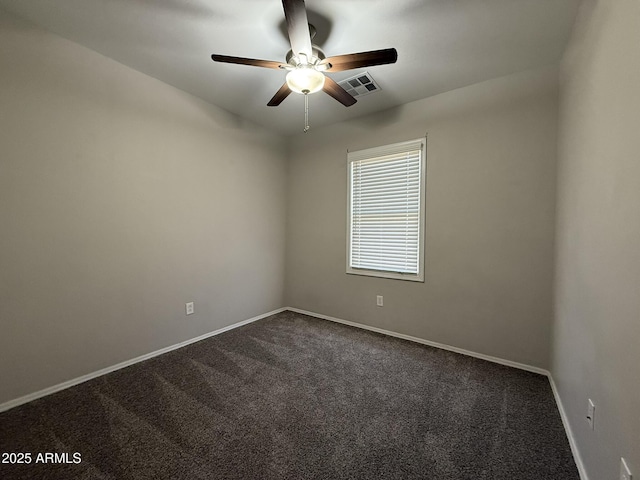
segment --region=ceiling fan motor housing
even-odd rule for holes
[[[285,83],[268,103],[270,107],[279,105],[292,92],[305,94],[305,100],[310,93],[322,90],[346,107],[356,104],[356,99],[341,86],[328,76],[324,76],[324,72],[337,72],[397,62],[397,52],[394,48],[334,56],[327,58],[321,48],[312,43],[316,33],[315,27],[309,24],[304,0],[282,0],[291,49],[286,53],[286,63],[216,54],[211,55],[212,61],[254,66],[288,71]]]
[[[307,62],[311,65],[315,65],[326,58],[326,56],[320,47],[312,43],[312,58]],[[300,60],[294,55],[293,50],[290,49],[287,53],[285,59],[287,64],[297,67],[300,63]]]

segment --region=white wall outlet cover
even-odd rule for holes
[[[377,297],[377,306],[383,307],[383,296],[379,295]]]
[[[190,315],[194,313],[194,302],[189,302],[185,304],[186,315]]]
[[[626,463],[625,459],[621,458],[620,476],[620,480],[633,480],[633,475],[632,475],[630,470]]]
[[[594,419],[595,411],[595,406],[592,400],[588,398],[588,408],[587,415],[586,417],[590,427],[593,431],[594,427],[594,423],[595,417]]]

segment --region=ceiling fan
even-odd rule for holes
[[[255,66],[273,69],[287,70],[286,81],[266,105],[277,106],[292,92],[305,95],[305,132],[308,131],[308,95],[322,90],[348,108],[357,102],[352,96],[332,79],[324,74],[371,66],[395,63],[397,59],[397,51],[393,48],[327,57],[320,48],[312,43],[312,39],[315,34],[315,28],[308,23],[304,0],[282,0],[291,50],[287,53],[285,63],[279,62],[213,54],[212,60],[219,62]]]

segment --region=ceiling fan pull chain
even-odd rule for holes
[[[306,93],[304,94],[305,102],[305,127],[303,131],[305,133],[307,133],[310,127],[309,126],[309,122],[308,118],[309,114],[309,110],[308,99],[309,95]]]

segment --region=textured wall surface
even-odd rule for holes
[[[0,322],[0,403],[279,308],[283,306],[285,198],[286,161],[281,139],[258,129],[205,102],[84,48],[0,13]],[[184,303],[195,301],[196,314],[186,318]]]
[[[640,135],[640,57],[637,52],[640,41],[640,2],[635,0],[589,1],[583,3],[562,65],[559,128],[558,219],[556,319],[554,333],[552,370],[590,479],[618,478],[620,456],[627,458],[635,478],[640,475],[640,336]],[[590,430],[585,419],[589,397],[596,404],[595,431]]]
[[[286,289],[287,305],[539,367],[548,367],[552,306],[553,257],[557,131],[557,68],[546,68],[492,80],[419,101],[375,115],[316,130],[291,139],[289,174]],[[346,275],[347,150],[355,150],[419,138],[428,132],[427,154],[425,283]],[[384,308],[376,307],[376,295],[384,295]]]

